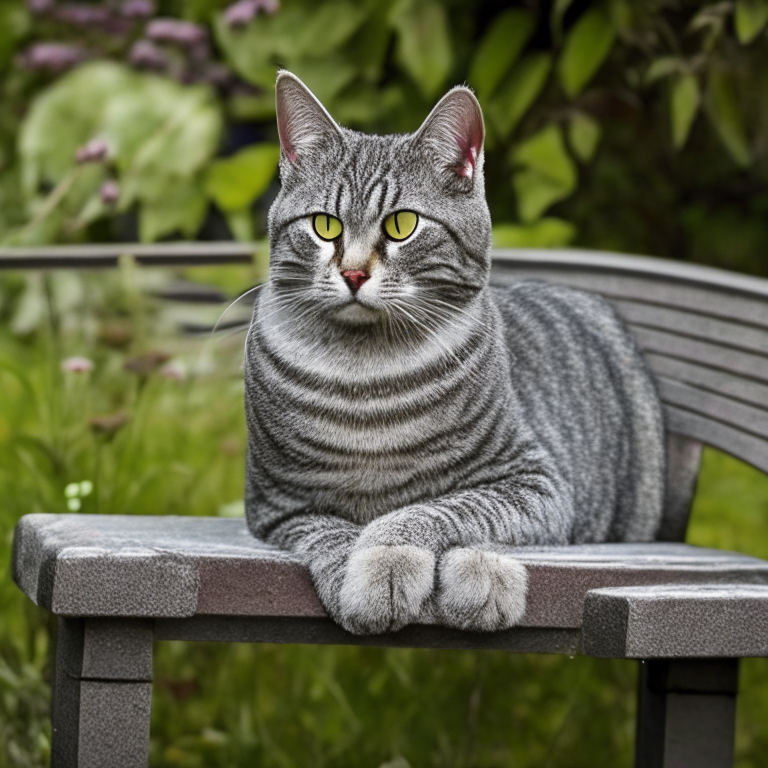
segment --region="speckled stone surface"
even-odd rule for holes
[[[306,570],[294,557],[251,537],[242,519],[219,518],[35,514],[23,517],[16,528],[13,569],[15,581],[33,601],[59,615],[182,618],[196,615],[325,617]],[[580,628],[586,592],[600,588],[683,583],[738,583],[768,584],[768,562],[744,555],[671,543],[647,544],[603,544],[556,547],[502,548],[524,563],[529,573],[528,608],[521,627]]]
[[[594,590],[585,597],[582,633],[584,650],[588,655],[618,658],[714,658],[768,656],[768,586],[752,584],[679,584],[648,587],[637,586]]]

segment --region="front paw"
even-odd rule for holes
[[[438,608],[441,621],[448,626],[472,631],[493,631],[512,627],[522,619],[526,608],[527,584],[527,571],[521,564],[508,556],[472,548],[455,548],[449,550],[442,556],[439,567],[439,579]]]
[[[434,586],[435,556],[428,550],[410,545],[378,546],[356,549],[349,558],[340,596],[340,607],[338,620],[345,629],[355,634],[378,634],[399,629],[417,619]]]

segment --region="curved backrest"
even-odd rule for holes
[[[589,251],[520,249],[493,251],[492,284],[507,284],[524,279],[541,279],[600,293],[614,305],[634,333],[656,375],[665,409],[670,440],[670,488],[663,538],[682,539],[698,466],[699,451],[693,441],[709,444],[768,473],[768,280],[666,260]]]

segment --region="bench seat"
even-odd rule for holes
[[[599,605],[613,606],[611,592],[657,585],[719,585],[721,592],[742,585],[763,585],[764,598],[768,598],[768,562],[746,555],[677,543],[621,544],[588,544],[559,547],[501,548],[526,565],[529,576],[528,608],[519,628],[488,634],[446,630],[439,627],[416,626],[383,636],[364,638],[351,636],[326,617],[306,570],[294,557],[252,537],[242,519],[205,517],[33,514],[21,518],[15,535],[14,580],[34,602],[60,616],[155,619],[156,639],[178,639],[330,643],[420,647],[466,647],[577,653],[585,650],[581,635],[584,599],[598,589]],[[598,656],[618,646],[601,637],[600,627],[593,622],[599,637],[585,648]]]

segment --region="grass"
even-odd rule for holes
[[[21,514],[67,511],[67,485],[90,480],[94,491],[79,498],[82,512],[212,515],[242,498],[244,447],[240,369],[242,336],[211,342],[179,337],[172,326],[180,311],[147,297],[147,289],[172,277],[163,271],[137,270],[125,263],[119,272],[3,277],[0,283],[0,500],[0,768],[46,766],[50,736],[48,711],[53,625],[51,617],[34,607],[9,580],[12,529]],[[504,653],[164,642],[156,647],[151,766],[275,766],[500,767],[632,765],[636,665],[631,662],[550,656],[517,656]],[[690,542],[768,557],[768,478],[723,454],[706,451],[689,537]],[[743,662],[737,736],[738,768],[762,765],[768,745],[768,660],[747,660]],[[229,267],[186,272],[234,292],[254,277],[248,268]],[[95,362],[90,373],[63,372],[61,360],[81,354]],[[172,357],[170,371],[149,354],[160,350]],[[185,369],[183,381],[168,375]]]

